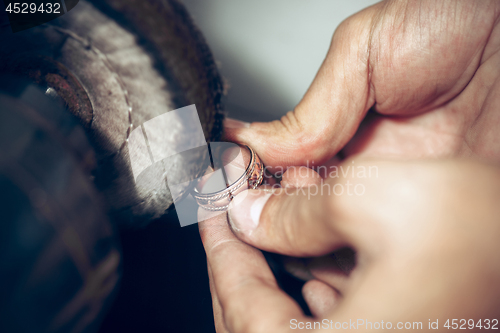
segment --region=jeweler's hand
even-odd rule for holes
[[[366,9],[345,20],[335,32],[329,52],[310,88],[295,109],[280,120],[268,123],[252,123],[249,128],[235,128],[226,131],[230,140],[251,145],[268,167],[305,165],[312,162],[316,165],[326,162],[349,142],[345,151],[347,155],[363,153],[367,156],[439,157],[462,156],[478,156],[494,161],[500,161],[500,112],[500,1],[480,0],[412,0],[408,1],[384,1]],[[371,106],[376,112],[357,130]],[[234,126],[234,122],[229,119],[227,126]]]
[[[314,191],[314,181],[306,192],[289,190],[280,194],[270,194],[257,189],[235,197],[229,211],[234,233],[230,229],[225,217],[221,215],[199,224],[208,261],[217,332],[289,332],[314,319],[304,316],[298,305],[279,288],[262,254],[255,247],[293,256],[320,256],[346,246],[357,252],[357,265],[351,275],[348,287],[333,284],[333,288],[342,289],[343,297],[333,312],[323,314],[322,328],[334,329],[335,323],[356,322],[358,331],[365,331],[367,322],[387,328],[390,321],[392,330],[400,323],[422,323],[420,329],[429,330],[429,322],[439,321],[439,331],[449,331],[444,326],[447,319],[473,319],[475,323],[500,318],[500,244],[498,240],[500,233],[500,168],[492,166],[457,160],[437,161],[387,162],[373,160],[357,161],[357,167],[372,168],[372,176],[361,177],[357,174],[328,180],[322,191]],[[316,281],[316,288],[322,289],[335,300],[327,284]]]
[[[342,148],[345,155],[421,157],[475,156],[496,162],[500,162],[500,120],[498,109],[500,102],[500,1],[422,1],[386,1],[373,6],[346,20],[335,33],[329,53],[309,90],[297,107],[280,121],[251,124],[248,129],[231,120],[226,121],[227,139],[251,145],[269,168],[327,163]],[[304,295],[314,315],[321,317],[340,304],[329,316],[335,321],[363,319],[373,321],[422,321],[425,329],[429,319],[440,319],[440,329],[447,318],[499,316],[498,290],[490,283],[499,279],[498,258],[491,255],[500,251],[493,239],[499,236],[495,208],[490,199],[498,200],[498,170],[485,166],[455,161],[413,164],[379,164],[380,179],[367,179],[365,196],[315,195],[310,201],[301,194],[294,196],[283,195],[255,201],[252,211],[240,207],[232,210],[235,234],[255,247],[294,256],[321,256],[343,246],[350,246],[357,251],[357,266],[348,280],[337,279],[338,274],[323,274],[305,284]],[[232,332],[277,332],[290,330],[289,320],[307,321],[297,306],[277,288],[273,277],[259,251],[243,243],[231,233],[225,220],[214,220],[200,225],[210,267],[217,328],[222,332],[227,327]],[[249,233],[237,218],[259,217],[259,207],[264,208],[257,228]],[[331,186],[346,179],[329,180]],[[372,106],[375,112],[366,117],[367,112]],[[342,292],[343,300],[339,302],[338,291]],[[388,166],[382,175],[382,165]]]

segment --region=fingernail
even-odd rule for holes
[[[236,196],[230,203],[228,213],[230,225],[234,230],[239,232],[250,233],[258,227],[262,211],[266,203],[272,195],[272,193],[267,193],[263,191],[255,190],[248,190]],[[246,195],[241,195],[245,192],[249,193]]]
[[[233,128],[246,128],[250,127],[250,123],[246,122],[245,122],[231,118],[226,118],[224,121],[224,127],[232,129]]]

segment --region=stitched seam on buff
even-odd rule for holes
[[[132,115],[133,109],[130,102],[129,98],[129,94],[124,82],[118,72],[114,69],[106,55],[96,47],[92,44],[90,40],[86,39],[71,31],[52,25],[48,25],[58,32],[67,36],[78,42],[85,48],[92,51],[103,63],[106,68],[112,73],[114,77],[121,89],[127,106],[129,125],[127,129],[125,141],[121,144],[118,150],[115,154],[119,154],[128,142],[130,134],[133,128]]]

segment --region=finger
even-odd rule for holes
[[[345,295],[351,282],[350,276],[355,266],[355,255],[353,251],[349,249],[342,249],[332,254],[324,256],[305,259],[304,263],[311,275],[316,279],[326,283],[336,289],[341,295]]]
[[[376,241],[379,237],[385,237],[382,231],[384,227],[372,215],[378,215],[380,205],[393,196],[392,187],[388,185],[388,191],[380,191],[380,184],[390,184],[398,182],[397,169],[393,164],[372,160],[349,160],[337,167],[337,176],[306,187],[298,188],[276,188],[271,192],[259,189],[246,191],[236,196],[229,205],[228,214],[232,229],[238,237],[247,243],[263,250],[296,257],[313,257],[325,255],[344,247],[355,249],[357,253],[369,253],[386,248]]]
[[[370,258],[383,256],[391,251],[391,242],[406,247],[403,240],[405,236],[414,239],[415,233],[428,224],[420,224],[423,212],[437,210],[436,184],[446,184],[444,179],[451,179],[457,163],[453,161],[407,161],[403,162],[370,160],[358,161],[353,160],[340,165],[340,172],[346,175],[324,181],[320,187],[311,186],[307,188],[276,189],[271,193],[259,189],[246,191],[238,195],[230,202],[228,214],[233,230],[238,237],[247,243],[263,250],[298,257],[311,257],[324,255],[344,247],[352,248],[356,251],[359,265],[365,267]],[[358,185],[362,192],[355,192]],[[347,169],[348,165],[357,167]],[[374,169],[372,174],[367,170]]]
[[[314,278],[306,264],[307,263],[305,258],[301,258],[286,256],[281,256],[284,269],[290,274],[298,279],[306,282],[310,280],[315,279]]]
[[[285,167],[297,165],[306,165],[308,161],[321,164],[330,158],[345,145],[354,134],[359,124],[374,101],[369,82],[368,49],[371,19],[375,12],[374,8],[368,8],[343,22],[335,32],[328,54],[306,94],[293,111],[289,112],[279,120],[267,123],[238,124],[231,120],[225,122],[225,135],[228,140],[251,145],[259,155],[267,167]]]
[[[282,187],[307,187],[313,185],[319,185],[321,181],[320,175],[315,171],[309,168],[301,166],[303,167],[292,167],[288,168],[286,172],[282,175],[281,184]]]
[[[226,328],[224,323],[222,307],[221,307],[213,281],[213,275],[209,264],[207,260],[207,264],[209,279],[209,285],[212,298],[212,302],[214,318],[214,322],[215,328],[217,333],[230,333]]]
[[[345,295],[352,281],[351,276],[355,266],[355,253],[350,249],[341,249],[331,254],[319,257],[305,258],[300,258],[284,256],[282,258],[283,266],[287,272],[299,279],[305,281],[314,280],[318,280],[335,289],[341,295]]]
[[[315,167],[315,171],[319,174],[321,178],[333,178],[329,171],[330,171],[341,164],[341,158],[337,155],[336,155],[321,165]]]
[[[335,289],[323,282],[318,280],[310,280],[304,284],[302,290],[302,294],[313,316],[319,318],[324,317],[331,313],[340,302],[341,300],[341,296]]]
[[[219,215],[199,224],[201,236],[211,270],[216,293],[223,311],[225,326],[232,332],[283,332],[288,331],[290,318],[300,318],[307,321],[300,308],[290,297],[280,290],[264,257],[260,251],[240,241],[231,231],[227,223],[227,218]]]
[[[329,195],[318,195],[319,187],[310,186],[306,188],[290,188],[274,189],[272,193],[264,190],[250,190],[243,192],[244,196],[238,194],[230,203],[228,214],[232,228],[236,235],[246,242],[263,250],[299,257],[317,256],[327,254],[339,248],[350,245],[350,239],[343,229],[342,224],[336,221],[335,210],[331,208]],[[311,191],[317,192],[314,196]]]

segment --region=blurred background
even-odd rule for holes
[[[300,100],[314,78],[328,50],[333,33],[338,25],[346,18],[366,7],[378,2],[373,0],[358,0],[354,1],[336,0],[260,0],[246,1],[224,0],[181,0],[186,6],[205,36],[223,75],[230,84],[230,88],[226,103],[226,108],[230,116],[249,121],[267,121],[279,118],[294,107]]]

